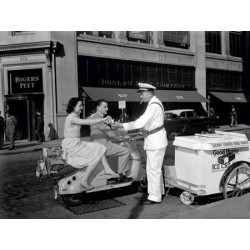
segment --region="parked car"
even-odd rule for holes
[[[164,123],[167,134],[169,140],[173,140],[177,135],[192,135],[196,133],[200,133],[203,131],[213,131],[216,126],[218,126],[219,122],[219,117],[215,117],[199,116],[196,113],[193,109],[177,109],[175,110],[169,110],[164,112],[165,114],[165,119]]]

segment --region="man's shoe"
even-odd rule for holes
[[[129,182],[133,181],[133,178],[129,177],[129,178],[122,174],[119,174],[119,177],[118,182],[120,183]]]
[[[116,178],[111,178],[107,179],[107,185],[114,184],[118,183],[118,180],[120,179]]]
[[[12,147],[7,150],[14,150],[15,148],[16,147]]]
[[[159,204],[162,202],[156,202],[148,199],[144,201],[143,200],[142,205],[150,205]]]

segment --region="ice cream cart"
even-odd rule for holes
[[[175,147],[175,164],[171,166],[164,165],[164,169],[165,187],[176,187],[184,190],[180,196],[180,200],[186,205],[192,204],[196,195],[203,196],[219,193],[223,193],[225,199],[242,195],[245,193],[250,191],[250,159],[249,142],[246,136],[242,134],[216,131],[214,134],[196,134],[192,136],[182,136],[176,137],[173,144]]]

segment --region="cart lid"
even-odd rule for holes
[[[173,145],[191,149],[196,150],[213,150],[217,149],[238,148],[249,147],[250,145],[250,144],[246,136],[247,135],[242,134],[217,131],[216,130],[215,134],[196,134],[192,136],[180,136],[176,137],[174,142]]]

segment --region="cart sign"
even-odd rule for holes
[[[8,73],[8,77],[9,87],[11,94],[22,93],[38,93],[43,92],[43,84],[42,73],[42,69],[28,69],[26,70],[17,70],[9,71]]]
[[[119,109],[125,109],[126,107],[126,101],[119,101]]]
[[[235,158],[235,154],[239,153],[239,149],[224,149],[220,150],[214,150],[213,153],[214,156],[218,156],[217,161],[217,163],[213,164],[212,165],[212,172],[224,171],[227,168],[232,164],[232,162]]]

